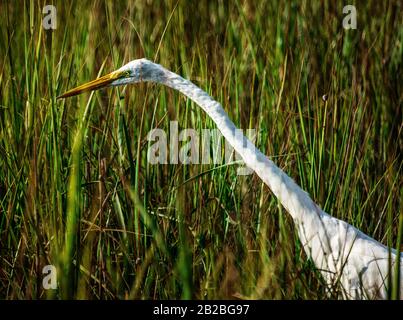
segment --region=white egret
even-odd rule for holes
[[[349,299],[386,299],[388,295],[388,278],[400,275],[399,285],[400,297],[403,297],[403,252],[398,256],[396,250],[387,247],[345,222],[335,218],[326,213],[314,203],[308,194],[304,191],[286,174],[261,152],[245,137],[236,133],[236,128],[220,104],[214,100],[205,92],[191,82],[153,62],[143,59],[138,59],[130,62],[114,72],[66,92],[58,98],[63,98],[79,94],[83,92],[110,86],[115,86],[143,82],[154,82],[162,84],[177,90],[198,104],[211,118],[226,139],[239,154],[247,166],[254,170],[257,174],[271,190],[291,216],[296,226],[300,240],[306,253],[312,260],[325,279],[329,289],[342,286],[341,297]]]

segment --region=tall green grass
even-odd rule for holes
[[[180,128],[214,128],[214,124],[198,107],[170,89],[148,84],[106,90],[64,100],[55,97],[70,88],[112,70],[133,59],[147,57],[190,79],[220,101],[238,128],[256,128],[258,147],[301,185],[325,211],[347,221],[388,246],[398,248],[402,241],[402,78],[403,36],[401,4],[397,1],[357,2],[358,30],[342,29],[342,5],[329,1],[249,2],[157,1],[132,2],[94,1],[54,1],[57,11],[57,29],[49,32],[41,27],[43,1],[8,1],[0,3],[2,13],[0,51],[0,297],[7,299],[38,298],[144,299],[199,298],[327,299],[321,277],[304,254],[290,218],[267,188],[256,176],[236,176],[237,165],[152,165],[147,162],[147,133],[156,126],[169,132],[169,121],[178,119]],[[58,267],[58,290],[43,290],[42,269],[47,263]]]

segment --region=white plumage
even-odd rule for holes
[[[211,118],[226,139],[239,154],[247,166],[254,170],[257,174],[271,190],[291,216],[297,228],[299,237],[306,253],[313,261],[317,269],[320,270],[327,283],[330,290],[337,286],[341,287],[342,297],[349,299],[387,299],[388,276],[394,277],[395,264],[400,262],[400,297],[403,297],[403,252],[397,257],[396,250],[390,249],[347,223],[329,215],[319,208],[303,190],[286,174],[267,157],[258,150],[247,138],[236,133],[236,128],[220,104],[214,100],[205,92],[189,81],[159,65],[145,59],[138,59],[130,62],[111,74],[66,92],[62,98],[78,94],[84,91],[92,90],[107,86],[114,86],[149,81],[163,84],[181,92],[201,107]]]

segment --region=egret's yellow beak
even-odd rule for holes
[[[64,98],[77,95],[82,93],[84,92],[96,90],[107,86],[116,80],[127,76],[127,73],[123,71],[115,71],[109,74],[108,74],[89,82],[72,89],[57,97],[57,99]]]

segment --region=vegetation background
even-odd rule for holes
[[[386,245],[396,248],[400,245],[403,226],[402,131],[402,107],[403,11],[401,1],[350,1],[357,9],[357,30],[343,30],[343,2],[329,1],[103,1],[51,1],[57,10],[57,30],[45,30],[42,26],[44,1],[0,1],[1,20],[0,63],[0,299],[56,298],[123,299],[142,298],[146,299],[189,298],[328,299],[321,277],[302,250],[291,219],[263,183],[255,176],[236,176],[237,165],[150,165],[147,161],[147,132],[156,127],[169,131],[169,121],[178,119],[180,128],[214,128],[214,124],[198,107],[170,89],[156,85],[145,84],[101,91],[64,100],[56,100],[56,96],[73,87],[116,69],[132,59],[147,57],[190,79],[220,101],[238,128],[256,128],[258,147],[299,183],[325,211],[350,223]],[[50,264],[57,266],[58,290],[44,290],[42,268]]]

